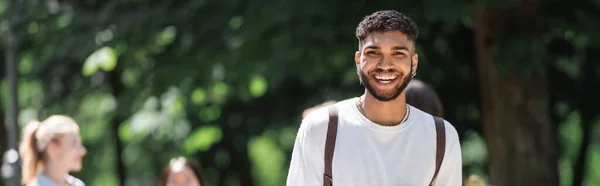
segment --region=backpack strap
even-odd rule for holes
[[[336,105],[333,105],[328,107],[329,113],[329,121],[327,130],[324,154],[324,165],[323,186],[333,186],[332,175],[332,165],[333,157],[335,146],[336,139],[338,126],[338,113]]]
[[[436,142],[437,146],[436,147],[436,165],[434,174],[430,182],[429,186],[433,186],[433,183],[437,177],[444,157],[446,142],[445,126],[444,121],[443,119],[439,117],[433,116],[435,122],[436,134],[437,138]]]

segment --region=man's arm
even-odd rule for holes
[[[310,139],[311,135],[309,135],[312,122],[310,118],[311,117],[307,117],[302,123],[297,134],[294,146],[286,183],[287,186],[295,186],[318,185],[322,185],[322,180],[320,175],[322,175],[322,170],[318,169],[319,162],[318,164],[314,159],[319,155],[315,152],[313,152],[315,148],[311,146],[310,141],[315,139]]]
[[[446,121],[446,132],[447,136],[446,151],[444,159],[441,166],[439,174],[435,181],[433,185],[436,186],[462,186],[463,181],[462,174],[462,158],[461,147],[457,132],[455,128],[451,124]]]

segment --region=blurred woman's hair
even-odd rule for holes
[[[175,157],[177,158],[172,158],[169,162],[168,166],[165,169],[159,181],[159,186],[166,186],[170,175],[174,174],[174,169],[181,169],[177,167],[184,166],[190,169],[194,172],[194,174],[201,186],[205,186],[206,184],[203,175],[201,167],[196,163],[191,161],[184,157]]]
[[[20,143],[19,150],[23,162],[22,165],[22,183],[26,184],[35,179],[37,172],[38,171],[43,168],[43,164],[46,159],[46,153],[48,146],[52,143],[59,143],[59,137],[70,132],[79,132],[79,128],[76,122],[70,117],[62,115],[54,115],[41,122],[35,121],[29,122],[25,128],[22,142]]]
[[[434,116],[443,117],[443,108],[440,100],[438,96],[434,90],[430,86],[423,82],[414,78],[409,84],[405,90],[406,99],[406,103],[417,108]]]

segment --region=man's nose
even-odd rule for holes
[[[384,71],[388,71],[393,68],[393,64],[389,56],[384,56],[383,57],[382,56],[377,64],[377,68],[378,68]]]

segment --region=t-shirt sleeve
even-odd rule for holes
[[[436,180],[433,185],[436,186],[462,186],[463,179],[462,176],[462,158],[461,147],[457,131],[450,123],[446,121],[445,125],[447,137],[446,146],[446,151],[444,159],[441,166],[440,171]]]
[[[328,119],[328,116],[323,113],[328,111],[321,109],[319,109],[306,116],[302,122],[295,139],[290,165],[288,172],[286,183],[287,186],[297,186],[318,185],[322,185],[323,166],[323,152],[322,143],[324,144],[324,132],[318,130],[322,130],[324,120]]]

